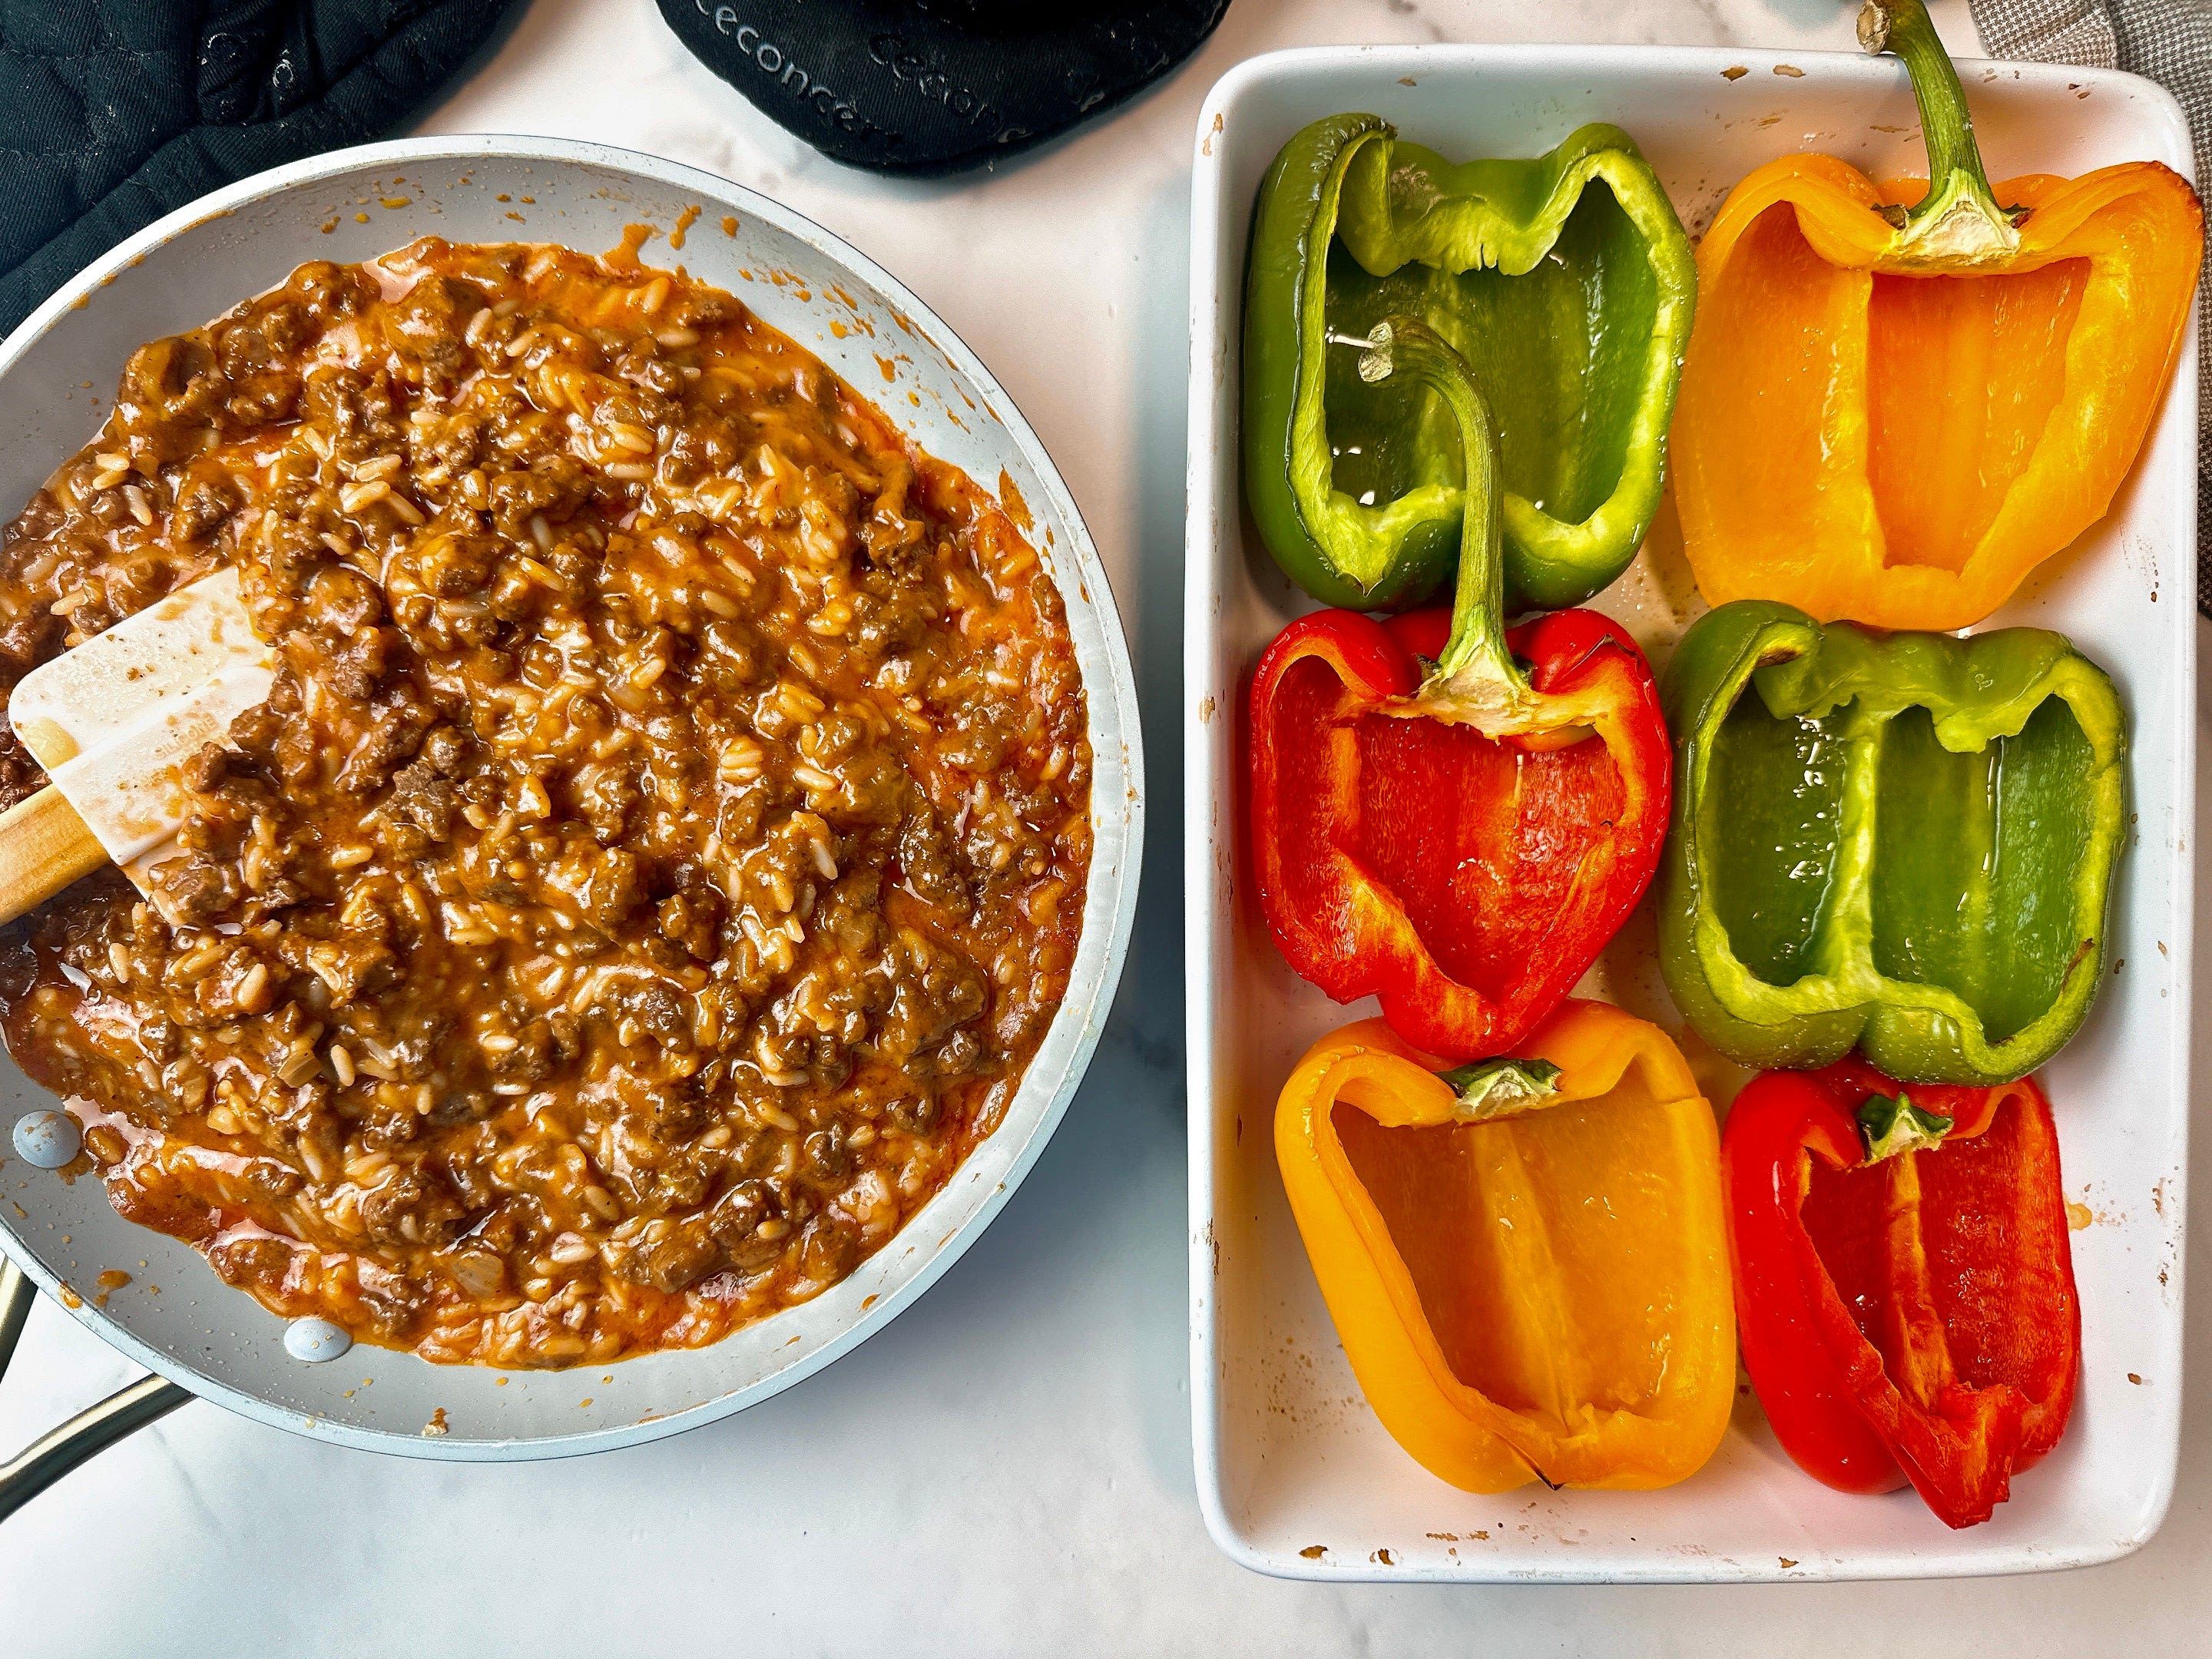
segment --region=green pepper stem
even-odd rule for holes
[[[1517,1115],[1550,1104],[1564,1071],[1556,1064],[1539,1059],[1524,1060],[1505,1057],[1477,1061],[1437,1074],[1455,1094],[1454,1116],[1462,1122],[1480,1122]]]
[[[1404,372],[1437,393],[1450,412],[1461,434],[1464,460],[1461,544],[1451,630],[1431,683],[1455,699],[1473,703],[1512,702],[1526,695],[1527,686],[1505,641],[1502,489],[1498,441],[1492,414],[1467,362],[1448,342],[1417,318],[1393,314],[1358,343],[1364,350],[1358,371],[1363,380],[1377,381]]]
[[[2017,246],[2016,227],[2026,213],[1997,205],[1985,172],[1964,88],[1922,0],[1865,0],[1856,23],[1862,46],[1872,55],[1887,52],[1903,59],[1911,77],[1929,164],[1929,190],[1919,204],[1902,215],[1899,247],[1954,263],[2001,257]]]
[[[1864,1163],[1871,1164],[1912,1150],[1938,1148],[1954,1124],[1953,1117],[1929,1112],[1912,1103],[1907,1092],[1901,1089],[1894,1097],[1870,1094],[1857,1109],[1856,1117],[1864,1150]]]

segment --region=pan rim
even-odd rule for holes
[[[1118,748],[1118,763],[1095,769],[1091,801],[1095,844],[1086,892],[1086,920],[1070,990],[1044,1038],[1048,1045],[1066,1021],[1078,1022],[1073,1044],[1039,1113],[1000,1178],[913,1270],[811,1350],[757,1381],[658,1416],[572,1432],[477,1438],[439,1437],[319,1418],[199,1370],[133,1333],[125,1320],[82,1298],[69,1308],[64,1283],[0,1214],[0,1250],[74,1319],[121,1353],[195,1395],[264,1425],[356,1449],[440,1462],[494,1462],[576,1456],[647,1443],[707,1425],[772,1398],[848,1354],[917,1301],[988,1229],[1049,1144],[1087,1071],[1126,963],[1141,872],[1146,799],[1143,750],[1133,671],[1109,576],[1067,483],[1011,395],[957,334],[925,302],[871,258],[798,211],[720,176],[650,154],[587,141],[519,135],[481,134],[400,139],[332,150],[253,175],[189,203],[138,231],[76,274],[0,342],[0,381],[64,317],[121,274],[197,227],[247,206],[380,165],[485,160],[539,161],[622,173],[727,204],[808,246],[826,261],[878,293],[914,322],[954,371],[983,392],[1007,445],[1043,487],[1045,500],[1031,510],[1066,531],[1065,573],[1054,577],[1069,611],[1087,613],[1101,634],[1107,683],[1084,677],[1094,750],[1109,741]],[[715,1351],[714,1347],[659,1352],[617,1363],[674,1363]],[[1079,1003],[1073,994],[1088,957],[1097,962],[1092,994]],[[396,1361],[430,1365],[410,1352],[376,1350]],[[928,1205],[900,1230],[909,1233],[928,1212]],[[1102,823],[1102,805],[1119,809]]]

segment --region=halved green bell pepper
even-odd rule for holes
[[[1468,360],[1498,422],[1502,451],[1508,613],[1577,605],[1619,576],[1642,540],[1661,497],[1666,434],[1692,319],[1696,277],[1692,250],[1662,185],[1626,135],[1611,125],[1586,125],[1541,158],[1450,164],[1371,115],[1346,113],[1313,123],[1284,147],[1261,185],[1251,241],[1246,294],[1243,440],[1248,498],[1264,542],[1288,575],[1325,604],[1356,610],[1402,609],[1430,597],[1450,577],[1459,543],[1463,466],[1457,430],[1440,401],[1405,376],[1363,381],[1360,354],[1328,345],[1363,338],[1393,313],[1421,318]]]
[[[1674,821],[1661,882],[1662,970],[1688,1023],[1729,1058],[1755,1067],[1821,1067],[1857,1046],[1877,1069],[1903,1080],[1990,1085],[2025,1075],[2053,1055],[2085,1018],[2102,977],[2107,895],[2125,830],[2125,718],[2111,680],[2059,634],[2017,627],[1972,636],[1868,631],[1845,623],[1822,627],[1791,606],[1747,599],[1709,612],[1684,635],[1666,672],[1662,694],[1677,745]]]

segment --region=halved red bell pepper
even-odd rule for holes
[[[1671,748],[1650,666],[1631,639],[1601,614],[1573,609],[1504,629],[1498,441],[1489,411],[1458,353],[1418,320],[1394,317],[1361,342],[1363,379],[1407,374],[1435,391],[1456,422],[1468,459],[1460,562],[1448,636],[1440,611],[1382,622],[1348,611],[1326,611],[1292,622],[1262,655],[1251,690],[1251,830],[1256,882],[1267,925],[1291,967],[1340,1002],[1374,994],[1392,1028],[1419,1049],[1458,1060],[1510,1049],[1555,1008],[1627,917],[1654,875],[1670,809]]]
[[[2032,1079],[1990,1088],[1898,1084],[1853,1056],[1821,1071],[1764,1073],[1738,1095],[1723,1134],[1723,1168],[1742,1352],[1753,1387],[1782,1446],[1806,1472],[1839,1491],[1879,1493],[1911,1482],[1939,1518],[1955,1528],[1984,1522],[2009,1494],[2009,1480],[2056,1445],[2071,1410],[2080,1354],[2080,1323],[2055,1131],[2048,1101]]]

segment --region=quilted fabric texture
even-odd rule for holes
[[[56,288],[98,254],[166,212],[229,181],[307,155],[386,135],[427,103],[490,32],[514,0],[0,0],[0,329],[12,328]]]

